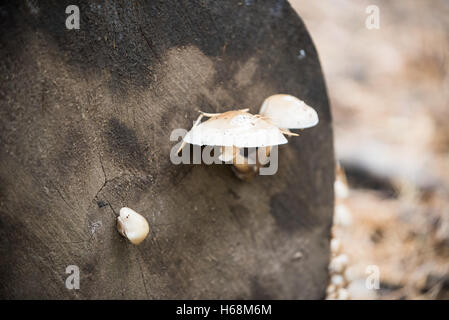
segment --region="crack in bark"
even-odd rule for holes
[[[98,154],[100,163],[102,170],[104,178],[104,181],[102,185],[98,191],[96,193],[91,201],[96,200],[98,203],[98,196],[106,186],[108,182],[109,182],[115,179],[115,178],[109,180],[108,181],[105,169],[103,163],[100,151]],[[114,218],[118,216],[117,215],[109,200],[105,198],[105,200],[106,200],[114,215]]]
[[[99,159],[102,170],[104,176],[104,180],[106,184],[107,178],[106,174],[102,160],[101,153],[99,153]]]
[[[141,264],[139,257],[137,257],[137,259],[141,275],[142,280],[146,295],[147,298],[151,298],[148,291],[145,281],[144,275]]]
[[[55,188],[60,197],[68,207],[72,210],[74,210],[74,209],[67,201],[62,194],[58,187]]]
[[[102,185],[99,189],[94,196],[91,201],[96,200],[98,201],[99,197],[98,197],[100,193],[101,193],[108,183],[112,182],[118,179],[125,177],[135,177],[134,175],[130,174],[124,174],[108,179],[106,173],[103,163],[101,155],[101,153],[99,153],[99,159],[103,174],[104,178],[104,181]],[[104,198],[111,209],[114,215],[114,218],[118,216],[118,215],[111,203],[105,196]]]

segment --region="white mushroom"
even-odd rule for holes
[[[149,226],[147,220],[143,216],[131,209],[126,207],[120,208],[120,214],[117,220],[117,226],[118,230],[124,237],[128,238],[130,242],[136,245],[140,244],[146,237],[149,232]]]
[[[257,115],[253,115],[243,110],[236,111],[230,111],[213,116],[206,121],[194,127],[188,132],[184,138],[184,142],[197,145],[224,146],[241,148],[248,147],[263,147],[288,143],[286,139],[281,132],[278,127],[266,121],[261,117]]]
[[[195,123],[193,127],[185,136],[183,140],[188,143],[196,145],[222,146],[222,151],[219,159],[226,162],[231,161],[236,169],[241,172],[253,172],[257,170],[257,166],[252,166],[248,164],[248,159],[241,154],[240,149],[243,148],[266,147],[283,144],[288,142],[283,133],[278,127],[267,121],[259,115],[252,115],[245,109],[225,112],[218,114],[212,114],[202,113],[203,116],[208,116],[211,118],[199,124]]]
[[[291,129],[303,129],[312,127],[318,124],[319,121],[317,112],[311,107],[304,102],[293,96],[285,94],[277,94],[271,96],[264,100],[259,113],[271,121],[272,123],[280,128]]]

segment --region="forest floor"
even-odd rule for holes
[[[372,2],[356,0],[326,1],[290,0],[292,5],[303,19],[311,34],[319,53],[329,92],[334,123],[336,157],[346,173],[350,192],[337,200],[333,234],[341,243],[341,250],[348,258],[344,285],[351,299],[449,299],[449,2],[444,0],[418,1],[376,1],[380,15],[380,28],[370,30],[364,25],[368,15],[365,11]],[[371,266],[379,268],[379,290],[368,290],[366,282]]]

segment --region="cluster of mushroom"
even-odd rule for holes
[[[244,179],[248,178],[258,171],[263,163],[258,156],[254,164],[241,152],[246,148],[253,148],[266,149],[261,154],[269,155],[272,147],[288,142],[284,135],[298,136],[294,133],[290,133],[289,129],[303,129],[315,126],[318,122],[318,116],[315,110],[307,105],[302,101],[290,95],[278,94],[269,97],[264,101],[258,115],[249,114],[249,109],[236,110],[215,114],[201,112],[193,127],[185,136],[178,153],[182,150],[186,143],[202,146],[204,145],[221,147],[221,153],[218,158],[224,162],[233,164],[234,171],[239,178]],[[125,207],[120,209],[120,214],[117,220],[118,231],[132,243],[138,245],[145,239],[149,232],[149,226],[147,221],[143,216],[131,209]],[[202,117],[210,117],[207,121],[200,123]]]
[[[289,129],[303,129],[312,127],[318,124],[319,119],[316,111],[305,103],[294,96],[283,94],[276,94],[265,99],[257,115],[250,114],[248,109],[235,110],[222,113],[208,113],[202,112],[190,131],[184,136],[183,142],[177,153],[182,150],[186,143],[202,146],[221,146],[220,160],[233,165],[234,171],[239,178],[245,179],[257,172],[264,163],[258,159],[251,159],[243,154],[244,148],[264,148],[266,157],[270,154],[271,148],[288,142],[284,135],[293,136],[299,135],[289,131]],[[207,121],[200,123],[202,117],[210,117]],[[264,153],[258,152],[258,158]]]
[[[145,239],[149,232],[149,225],[146,219],[141,215],[135,211],[126,207],[120,208],[120,213],[117,219],[117,228],[120,234],[125,237],[133,244],[137,245],[141,243]]]

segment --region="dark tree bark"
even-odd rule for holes
[[[332,222],[334,166],[331,121],[325,85],[316,51],[303,23],[286,1],[105,1],[80,4],[80,30],[67,30],[65,25],[67,1],[30,1],[1,7],[0,108],[0,298],[324,298],[327,281],[330,227]],[[279,170],[275,176],[257,176],[249,182],[238,181],[228,165],[172,165],[168,154],[175,143],[168,139],[174,128],[190,128],[198,110],[218,112],[247,107],[256,114],[264,98],[274,93],[288,93],[299,97],[318,110],[320,123],[279,148]],[[116,230],[116,214],[123,205],[132,208],[147,218],[151,229],[149,237],[138,247],[128,243]],[[79,265],[81,278],[79,291],[65,288],[67,265]]]

